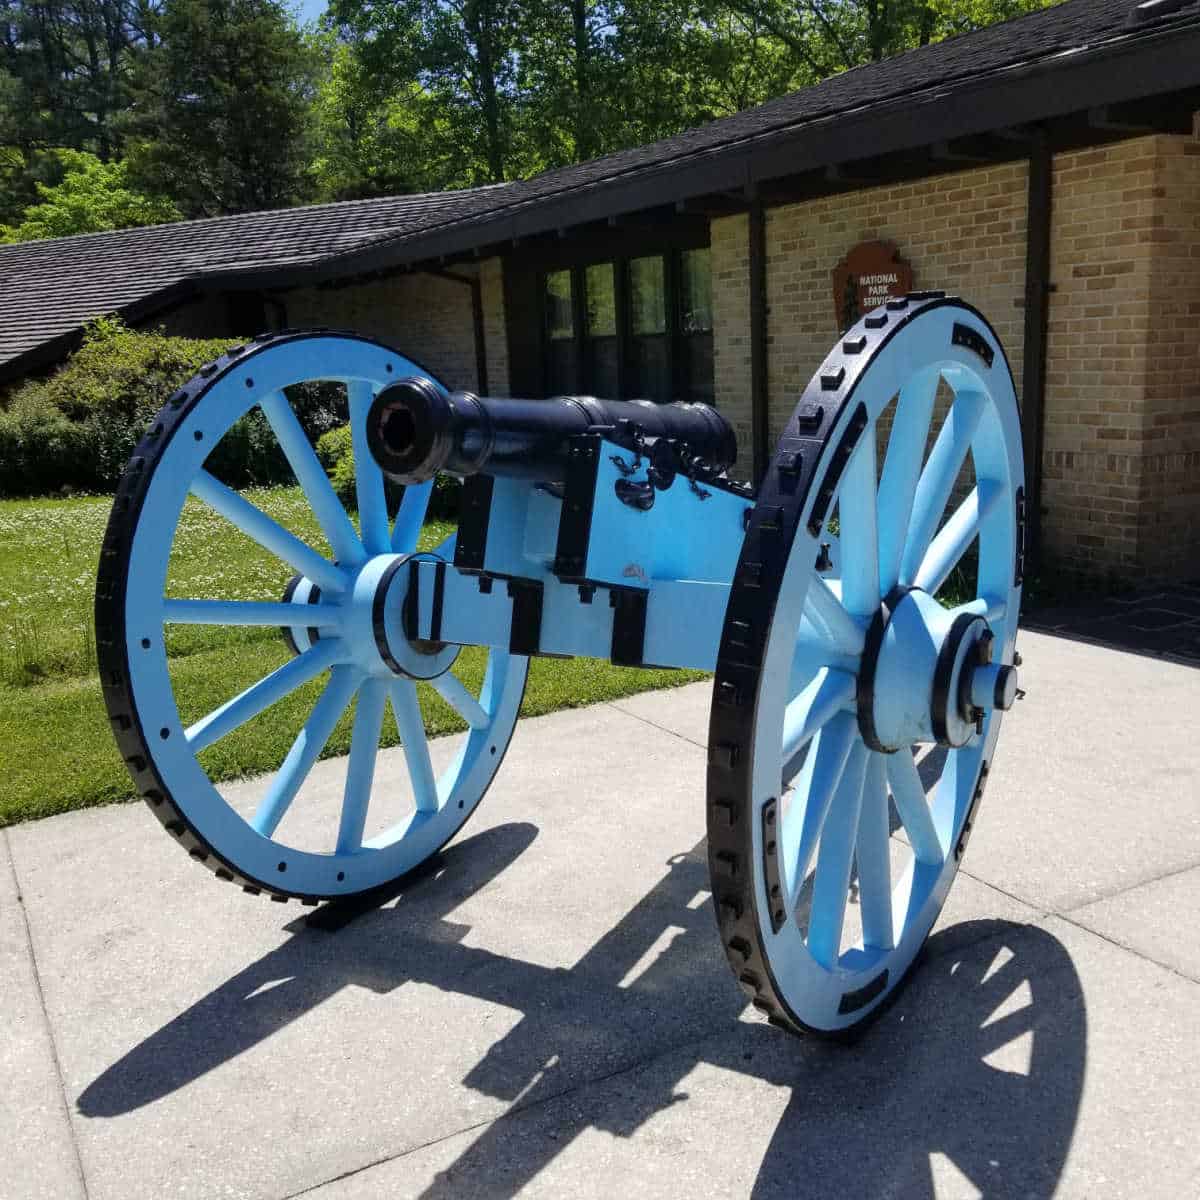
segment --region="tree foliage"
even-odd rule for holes
[[[162,197],[147,195],[130,186],[128,164],[118,161],[105,163],[95,156],[82,151],[61,150],[54,153],[64,171],[62,181],[52,186],[37,182],[38,202],[27,208],[13,227],[0,226],[0,242],[15,242],[124,228],[177,220],[181,214],[172,202]]]
[[[155,24],[161,40],[137,60],[132,81],[134,103],[126,125],[134,176],[146,189],[173,197],[188,216],[206,216],[286,206],[308,198],[310,148],[309,137],[316,59],[279,0],[166,0]]]
[[[124,184],[147,195],[169,197],[186,216],[213,215],[300,203],[459,187],[515,179],[678,133],[866,63],[1039,8],[1053,0],[332,0],[319,31],[300,31],[281,0],[0,0],[0,222],[20,224],[23,212],[64,181],[63,149],[93,153],[102,162],[129,161]],[[121,221],[153,211],[127,202]]]
[[[0,59],[13,102],[2,119],[3,141],[26,149],[53,146],[95,151],[103,160],[111,157],[119,141],[114,125],[129,102],[127,69],[130,58],[152,41],[157,0],[0,0]]]

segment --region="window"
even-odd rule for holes
[[[612,262],[587,266],[584,276],[585,282],[586,339],[585,348],[585,388],[593,394],[603,397],[615,397],[619,394],[618,371],[618,348],[614,267]]]
[[[710,257],[708,249],[685,251],[680,255],[679,320],[682,346],[681,361],[684,397],[693,402],[714,403],[713,373],[713,328]]]
[[[659,401],[684,400],[713,402],[712,300],[709,250],[699,248],[597,262],[549,271],[540,276],[544,317],[543,393],[550,395],[582,392],[610,398],[644,397]]]
[[[660,256],[632,259],[629,264],[631,324],[631,392],[638,396],[661,401],[672,400],[670,346],[667,330],[667,313],[664,259]]]
[[[575,333],[574,308],[574,293],[571,270],[561,270],[546,275],[545,294],[546,328],[548,349],[547,380],[551,394],[575,392],[578,360]]]

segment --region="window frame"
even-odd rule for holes
[[[635,387],[634,338],[631,321],[630,262],[652,256],[662,259],[666,324],[665,334],[671,395],[650,397],[661,402],[690,399],[692,392],[691,368],[686,340],[691,336],[683,331],[681,307],[682,253],[697,250],[711,251],[708,238],[686,237],[674,245],[652,244],[631,246],[616,254],[612,245],[592,253],[572,256],[569,261],[551,258],[538,264],[531,275],[541,319],[538,330],[540,395],[560,394],[551,387],[552,373],[549,335],[544,304],[547,277],[563,270],[570,270],[574,319],[575,371],[574,387],[568,394],[583,394],[588,386],[588,345],[586,283],[587,268],[611,263],[613,270],[617,391],[617,399],[634,398],[643,390]]]

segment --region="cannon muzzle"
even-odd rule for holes
[[[579,395],[542,400],[484,398],[464,391],[447,394],[424,378],[412,377],[387,386],[375,397],[367,419],[367,441],[372,454],[387,477],[404,484],[425,482],[441,470],[465,476],[479,473],[554,483],[565,481],[568,444],[573,437],[590,432],[598,433],[634,452],[665,438],[717,471],[730,466],[736,457],[736,439],[730,424],[710,405],[681,403],[661,404],[646,400],[614,401]]]

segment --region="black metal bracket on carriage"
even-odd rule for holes
[[[644,647],[648,602],[647,590],[589,577],[587,567],[600,467],[607,438],[611,442],[616,427],[594,425],[564,441],[562,481],[547,491],[562,502],[551,572],[563,583],[577,585],[581,603],[592,604],[597,591],[607,592],[614,614],[610,658],[615,665],[645,667]],[[648,439],[626,418],[621,419],[618,444],[635,456],[632,461],[612,456],[622,476],[616,483],[616,497],[637,510],[646,511],[652,507],[654,493],[685,480],[700,500],[709,495],[701,485],[754,501],[753,486],[730,479],[724,468],[714,467],[693,453],[687,442],[673,438]],[[489,571],[486,565],[495,477],[486,473],[466,477],[453,565],[461,574],[477,576],[481,591],[490,592],[496,581],[503,581],[513,602],[510,651],[522,655],[539,655],[543,586],[538,579]],[[648,463],[646,480],[632,479],[644,463]]]

